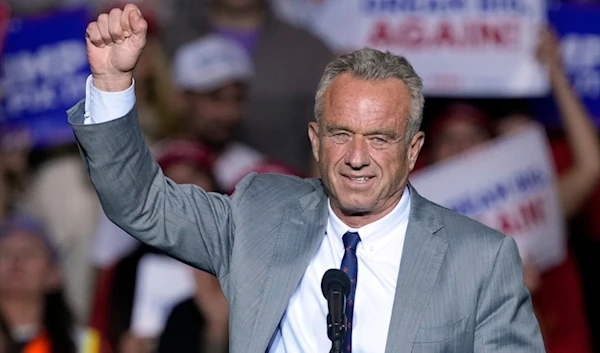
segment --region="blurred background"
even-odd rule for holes
[[[423,128],[427,139],[411,181],[423,196],[515,237],[523,260],[526,280],[549,353],[600,353],[600,292],[597,285],[600,262],[600,170],[600,1],[480,0],[130,0],[140,6],[149,24],[149,41],[134,74],[140,122],[149,145],[165,174],[177,182],[195,184],[213,192],[231,193],[236,183],[248,173],[283,173],[305,177],[318,177],[307,137],[307,123],[313,119],[314,94],[325,65],[338,55],[367,46],[406,55],[423,79],[426,98]],[[90,72],[86,62],[84,33],[89,20],[125,2],[106,0],[0,0],[0,353],[143,352],[228,352],[228,308],[217,278],[173,260],[131,238],[106,218],[83,168],[65,111],[85,96],[85,82]]]

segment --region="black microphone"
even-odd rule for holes
[[[342,349],[343,341],[346,330],[347,319],[345,313],[346,301],[351,289],[351,284],[347,275],[339,269],[330,269],[323,275],[321,286],[323,294],[327,300],[328,304],[327,329],[328,336],[332,343],[332,347],[329,353],[341,353]]]

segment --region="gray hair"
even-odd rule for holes
[[[354,76],[361,79],[373,81],[384,80],[390,78],[394,78],[398,79],[406,85],[411,96],[411,101],[409,109],[409,118],[406,137],[408,143],[419,130],[421,125],[424,102],[424,98],[422,90],[422,81],[409,62],[405,57],[369,48],[364,48],[339,57],[327,65],[318,87],[315,99],[315,117],[318,123],[324,111],[324,96],[327,89],[336,78],[342,74],[349,73]]]

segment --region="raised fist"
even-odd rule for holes
[[[145,45],[148,24],[144,19],[138,7],[132,4],[127,4],[123,10],[116,8],[111,10],[108,14],[104,13],[99,15],[96,21],[90,23],[86,31],[87,55],[94,81],[94,86],[101,90],[111,92],[124,90],[131,86],[132,72],[140,56]]]

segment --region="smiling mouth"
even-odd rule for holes
[[[367,176],[356,177],[345,175],[346,178],[353,183],[358,184],[365,184],[369,182],[370,180],[374,178],[375,177]]]
[[[369,177],[362,177],[356,178],[350,177],[348,178],[354,182],[360,183],[364,183],[368,181],[371,178]]]

